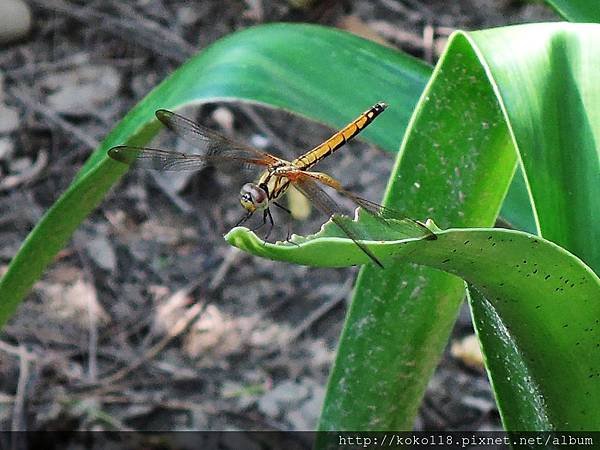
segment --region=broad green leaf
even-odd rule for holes
[[[596,25],[541,24],[527,27],[536,33],[532,37],[524,27],[516,27],[509,43],[502,34],[494,35],[489,32],[476,33],[474,41],[483,54],[498,87],[526,173],[540,230],[543,236],[574,253],[596,271],[600,270],[600,228],[594,220],[600,212],[600,199],[594,194],[600,184],[600,150],[596,144],[600,136],[600,86],[597,81],[600,67],[600,54],[593,49],[600,38],[600,27]],[[505,427],[516,430],[548,429],[579,430],[596,430],[600,424],[593,392],[580,377],[571,378],[571,389],[550,389],[537,360],[557,361],[546,353],[549,347],[539,340],[538,354],[534,354],[530,345],[539,336],[528,321],[503,307],[472,292],[471,305],[476,325],[488,362],[488,369]],[[573,370],[591,370],[594,365],[588,363],[589,356],[600,350],[597,344],[579,339],[578,328],[573,332],[573,322],[550,328],[551,332],[566,337],[577,350],[582,346],[588,357],[580,353],[575,369],[569,363],[559,364],[563,373],[552,374],[569,379]],[[581,301],[569,308],[578,315],[577,327],[592,317],[599,319],[593,307],[600,297],[592,295],[587,300],[593,302],[591,308]],[[556,349],[557,358],[575,350],[563,346]],[[598,330],[598,323],[583,329],[592,337]],[[516,50],[523,54],[522,58],[514,60]],[[592,380],[595,374],[589,372],[587,380]]]
[[[519,409],[516,414],[511,414],[505,419],[506,427],[511,430],[550,430],[554,428],[554,424],[548,415],[548,411],[541,388],[534,377],[527,358],[535,360],[533,356],[525,356],[514,339],[513,334],[505,324],[494,307],[477,288],[470,286],[468,291],[469,295],[469,302],[480,342],[484,349],[485,364],[492,383],[493,389],[497,396],[497,405],[500,411]],[[514,397],[519,400],[508,404]],[[512,419],[517,417],[518,421]]]
[[[597,143],[600,138],[600,84],[598,80],[600,54],[594,51],[596,42],[600,42],[600,27],[595,25],[539,24],[454,35],[407,133],[398,172],[389,191],[410,200],[417,182],[423,198],[417,205],[445,196],[447,205],[443,210],[412,211],[401,202],[398,209],[411,211],[411,218],[427,213],[443,226],[477,226],[498,204],[496,195],[506,184],[506,169],[510,164],[504,146],[517,152],[523,164],[542,236],[569,250],[596,271],[600,268],[599,235],[600,200],[596,194],[600,175]],[[388,398],[400,399],[398,404],[406,407],[403,389],[415,389],[416,379],[410,388],[399,381],[384,394],[373,389],[368,395],[370,411],[366,413],[348,397],[359,391],[352,382],[363,370],[375,387],[379,367],[388,373],[417,375],[425,364],[407,370],[401,365],[409,359],[399,356],[365,357],[358,362],[341,358],[350,355],[353,347],[372,348],[376,341],[363,337],[369,332],[403,352],[406,346],[416,346],[421,355],[426,355],[426,339],[416,339],[404,330],[398,330],[398,317],[406,317],[410,322],[427,321],[426,307],[392,297],[390,284],[377,285],[377,274],[368,266],[362,274],[350,312],[328,396],[341,407],[323,410],[322,426],[327,429],[332,422],[350,430],[360,422],[388,429],[398,424],[404,429],[411,427],[408,418],[394,409],[392,404],[378,404]],[[546,407],[547,426],[556,429],[598,429],[597,395],[579,387],[590,386],[581,379],[587,359],[577,359],[579,375],[569,389],[552,389],[531,360],[528,369],[539,378],[521,380],[519,371],[490,371],[490,378],[496,387],[508,372],[514,382],[495,392],[507,429],[538,429],[544,421],[532,420],[530,399],[522,396],[521,386],[529,383],[544,385],[541,395]],[[492,331],[503,326],[511,332],[513,341],[524,347],[510,348],[502,355],[506,361],[516,351],[536,351],[539,357],[556,364],[564,379],[571,380],[572,366],[558,362],[541,340],[531,337],[532,323],[516,313],[504,324],[475,317],[479,335],[497,336],[496,345],[490,346],[491,338],[483,341],[485,354],[502,349],[501,336]],[[502,121],[509,129],[509,139],[491,111],[486,118],[482,113],[490,102],[481,83],[486,83],[495,94]],[[585,323],[590,315],[587,303],[579,301],[570,305],[578,324]],[[443,328],[447,326],[439,313],[450,301],[440,296],[439,309],[428,312],[435,323]],[[369,330],[357,337],[350,331],[359,323],[369,323]],[[447,162],[446,149],[463,153],[462,160]],[[487,140],[475,134],[478,125],[491,130]],[[571,331],[553,323],[551,332],[568,336]],[[391,299],[386,308],[372,307],[373,300]],[[480,152],[488,154],[487,164],[472,157]],[[561,409],[570,399],[582,409]],[[588,355],[599,350],[588,339],[586,349]],[[461,171],[462,176],[454,178],[446,167]],[[540,345],[535,349],[523,345],[531,339]],[[428,164],[427,159],[442,162],[441,167]],[[422,179],[416,179],[415,170],[422,167]],[[593,376],[594,365],[588,365],[588,378]],[[599,328],[588,326],[584,331],[596,333]],[[436,113],[438,109],[447,111],[448,118]],[[569,336],[570,344],[585,345]],[[348,417],[342,411],[358,410]],[[340,380],[351,380],[340,389]],[[479,99],[480,104],[472,106],[472,98]],[[372,315],[383,309],[389,314]],[[426,179],[430,170],[438,174]],[[393,267],[388,270],[397,273],[402,269]],[[386,418],[383,424],[374,421],[382,417]],[[598,295],[588,298],[597,302]],[[403,286],[399,278],[395,286]]]
[[[473,314],[478,324],[480,337],[486,349],[486,363],[494,381],[500,408],[507,417],[509,429],[562,429],[593,430],[600,421],[600,383],[600,358],[589,357],[600,353],[600,279],[580,259],[545,239],[519,231],[496,229],[451,229],[437,232],[437,240],[417,238],[390,240],[391,234],[377,236],[378,240],[365,242],[369,249],[387,266],[395,259],[428,266],[459,276],[475,288],[471,289]],[[254,235],[238,227],[225,236],[234,245],[258,255],[303,264],[332,267],[366,263],[368,259],[355,244],[328,224],[325,231],[310,238],[283,245],[265,244]],[[355,364],[380,352],[393,364],[394,356],[388,353],[392,350],[374,341],[373,346],[357,347],[345,357]],[[511,408],[520,407],[519,416],[527,420],[513,423]],[[387,388],[385,370],[375,384],[380,388]],[[413,318],[402,316],[397,326],[402,327]],[[372,404],[370,395],[358,399],[364,405]],[[354,332],[362,333],[357,322]],[[344,385],[352,382],[342,379],[338,381]],[[357,390],[355,394],[364,395],[365,390]],[[400,233],[404,225],[398,224]]]
[[[390,151],[396,151],[413,108],[430,75],[430,67],[415,59],[348,34],[315,26],[286,24],[259,27],[235,34],[216,43],[192,59],[154,90],[124,118],[91,156],[70,188],[64,193],[32,231],[11,263],[7,272],[0,282],[0,324],[4,323],[59,250],[64,247],[80,222],[96,207],[112,184],[124,173],[125,168],[106,159],[106,150],[114,145],[126,143],[142,145],[157,132],[153,114],[157,108],[175,109],[184,105],[214,101],[251,101],[284,108],[337,127],[342,125],[376,101],[385,100],[392,104],[385,114],[364,133],[364,137]],[[527,224],[528,213],[520,214],[518,208],[507,207],[506,213],[509,221],[516,224]],[[522,194],[516,193],[515,197],[523,198]]]
[[[580,22],[584,23],[589,22],[600,23],[600,2],[593,0],[546,0],[547,3],[554,7],[559,14],[566,19],[572,22]]]
[[[384,271],[367,265],[361,273],[344,329],[331,377],[319,428],[323,430],[382,429],[399,429],[410,430],[428,380],[446,343],[464,293],[464,283],[457,277],[429,268],[389,262]],[[463,36],[459,35],[452,42],[453,51],[444,56],[413,118],[385,201],[387,205],[417,219],[432,217],[443,226],[492,226],[516,167],[517,156],[511,144],[510,134],[493,90],[473,48]]]
[[[500,219],[504,220],[510,227],[531,233],[535,233],[537,229],[535,218],[533,214],[526,182],[521,167],[518,167],[508,192],[504,200],[500,213]]]
[[[464,294],[464,282],[457,277],[434,269],[397,262],[386,266],[386,271],[368,265],[361,271],[338,349],[338,355],[330,379],[319,429],[410,430],[428,381],[446,344]],[[433,218],[442,228],[493,225],[515,170],[517,158],[511,143],[509,131],[498,104],[497,98],[473,48],[460,33],[452,39],[449,50],[442,57],[410,123],[385,199],[385,204],[415,219]]]
[[[596,271],[600,271],[600,229],[595,218],[600,217],[600,197],[597,193],[600,182],[600,108],[600,91],[598,80],[600,69],[600,53],[596,50],[600,37],[600,25],[536,24],[506,28],[502,31],[488,30],[472,34],[473,43],[484,56],[484,61],[493,75],[493,83],[498,89],[527,177],[541,234],[546,238],[573,252]]]
[[[600,27],[591,25],[541,24],[454,35],[419,105],[407,133],[397,170],[392,176],[386,204],[417,218],[432,217],[444,227],[490,225],[498,211],[518,154],[524,168],[542,234],[598,269],[598,226],[593,218],[600,216],[597,192],[599,169],[596,143],[600,135],[600,88],[597,80],[600,58],[592,43],[600,41]],[[338,353],[321,422],[321,429],[378,429],[410,429],[419,389],[423,389],[431,369],[432,354],[440,350],[459,304],[461,284],[436,272],[392,265],[383,272],[370,266],[361,273]],[[509,429],[535,429],[539,427],[562,429],[593,429],[598,426],[598,416],[590,412],[598,398],[596,391],[571,389],[566,397],[564,386],[548,380],[538,365],[556,364],[553,377],[576,381],[576,386],[590,386],[583,378],[595,376],[596,365],[589,365],[583,354],[595,351],[591,341],[582,342],[579,335],[558,325],[556,320],[547,322],[550,331],[567,339],[558,347],[561,352],[571,352],[569,346],[586,345],[568,364],[548,357],[548,350],[530,322],[516,311],[532,306],[521,303],[511,312],[493,303],[499,314],[475,317],[480,335],[491,336],[483,341],[484,349],[508,359],[518,351],[537,356],[526,362],[533,379],[523,380],[523,370],[489,371],[493,383],[504,388],[496,391],[505,424]],[[596,291],[592,297],[575,299],[570,305],[570,324],[587,324],[583,331],[597,333],[589,321],[591,299],[599,298]],[[541,412],[546,419],[531,416],[531,399],[520,394],[523,386],[535,383],[547,409]],[[502,335],[493,332],[502,326],[509,331],[514,346],[501,344]],[[355,253],[355,260],[339,249],[346,262],[357,263],[366,262],[364,254]],[[538,300],[534,287],[520,297],[525,303]],[[556,266],[553,277],[565,277],[569,267]],[[508,385],[499,381],[508,372],[515,383]],[[333,259],[335,251],[324,244],[323,254]],[[274,247],[262,247],[264,256],[273,257]],[[578,411],[563,404],[569,401],[582,407]],[[440,245],[436,240],[418,245]],[[290,255],[301,249],[284,249]],[[446,284],[444,293],[435,290]],[[358,360],[356,348],[363,352]],[[505,323],[493,320],[500,316]]]

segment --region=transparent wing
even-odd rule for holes
[[[249,146],[234,141],[213,130],[209,129],[173,112],[164,109],[160,109],[155,112],[157,119],[169,129],[201,151],[206,157],[218,156],[222,158],[233,160],[252,161],[254,164],[257,161],[263,161],[263,165],[273,164],[279,161],[279,158]]]
[[[302,177],[308,177],[318,182],[334,189],[339,193],[352,201],[357,205],[374,217],[381,223],[386,226],[390,226],[388,219],[402,221],[406,228],[410,228],[416,235],[423,234],[426,239],[438,239],[435,234],[421,223],[409,218],[397,211],[363,198],[343,188],[340,182],[325,173],[317,172],[302,172]],[[410,233],[412,231],[406,230]]]
[[[254,169],[258,166],[268,166],[270,159],[265,159],[248,158],[239,155],[235,156],[231,151],[228,155],[216,154],[209,155],[191,154],[174,151],[141,147],[125,146],[119,146],[109,149],[108,156],[117,161],[127,164],[134,164],[139,167],[149,169],[166,171],[197,170],[201,169],[207,166],[216,166],[227,171],[243,169]]]
[[[425,239],[435,240],[437,237],[430,229],[420,222],[409,218],[397,211],[383,206],[360,197],[344,189],[338,189],[337,191],[342,195],[352,200],[356,204],[378,219],[388,227],[390,224],[387,219],[402,221],[404,225],[411,228],[415,234],[424,234]]]
[[[214,131],[204,127],[184,117],[170,111],[163,109],[156,111],[156,117],[170,130],[174,132],[198,149],[200,153],[186,153],[175,151],[141,147],[127,146],[119,146],[111,148],[108,152],[109,157],[117,161],[128,164],[134,164],[140,167],[157,170],[176,171],[187,170],[191,171],[201,169],[207,166],[215,166],[223,171],[231,173],[256,171],[257,167],[265,167],[280,161],[277,157],[249,146],[238,143]]]
[[[330,217],[333,222],[377,265],[383,268],[382,264],[377,258],[365,245],[360,242],[360,232],[353,221],[345,220],[340,216],[345,213],[341,208],[314,180],[309,177],[302,176],[298,176],[293,185],[308,198],[321,212]]]

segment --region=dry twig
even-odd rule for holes
[[[423,29],[423,37],[424,45],[423,43],[424,51],[424,58],[427,62],[431,64],[433,63],[434,47],[435,42],[434,41],[434,36],[435,32],[434,28],[431,24],[427,23]]]
[[[216,290],[222,283],[230,269],[233,264],[240,260],[242,252],[237,249],[233,247],[229,247],[225,256],[219,267],[218,267],[210,281],[208,286],[210,291]]]
[[[286,346],[295,341],[325,315],[347,297],[352,287],[353,278],[348,278],[335,297],[324,303],[308,315],[290,334],[285,344]]]
[[[185,314],[161,340],[128,366],[103,379],[102,384],[105,385],[110,385],[120,380],[138,368],[146,362],[154,358],[159,353],[176,337],[184,332],[204,310],[205,305],[195,304],[185,312]]]
[[[14,403],[11,427],[11,431],[26,431],[25,408],[25,404],[27,385],[29,378],[29,369],[31,358],[29,353],[24,345],[19,345],[19,375],[16,394]]]
[[[77,127],[65,120],[56,112],[51,108],[34,99],[19,88],[11,88],[8,92],[27,108],[41,115],[64,130],[66,133],[71,135],[89,148],[94,149],[99,146],[99,141],[92,137],[84,133]]]
[[[22,184],[26,184],[36,179],[41,172],[46,167],[48,160],[48,155],[46,151],[40,149],[36,161],[31,165],[19,173],[6,176],[0,182],[0,191],[10,190]]]
[[[131,16],[130,5],[120,7],[122,13],[127,13],[130,17],[126,19],[117,18],[89,7],[83,7],[60,0],[30,0],[38,7],[66,15],[92,26],[97,26],[120,38],[124,38],[161,55],[180,63],[183,62],[195,53],[195,49],[182,38],[156,23],[139,15]]]

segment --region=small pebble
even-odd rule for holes
[[[19,115],[17,109],[1,104],[0,105],[0,134],[8,134],[14,131],[18,128],[19,124]]]
[[[30,9],[24,1],[20,0],[2,0],[0,3],[0,45],[10,43],[26,36],[30,31],[32,22],[32,18]]]

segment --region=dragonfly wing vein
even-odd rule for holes
[[[296,179],[294,186],[308,198],[321,212],[330,217],[333,222],[375,263],[379,266],[383,268],[383,266],[377,258],[364,244],[360,242],[359,232],[351,220],[344,220],[341,216],[343,212],[339,205],[311,178],[302,176]]]
[[[231,139],[215,131],[200,125],[190,120],[171,111],[163,109],[156,111],[157,117],[166,127],[191,144],[199,149],[208,156],[218,155],[232,158],[236,157],[266,162],[262,165],[272,164],[278,161],[278,158],[247,145],[242,144]]]
[[[341,183],[330,176],[320,172],[303,172],[303,175],[311,178],[334,189],[339,193],[352,201],[366,211],[373,217],[377,219],[384,226],[390,227],[391,225],[388,219],[392,219],[398,221],[402,221],[406,227],[409,227],[416,236],[420,234],[429,239],[436,239],[436,235],[421,223],[407,217],[398,211],[363,198],[341,187]]]
[[[128,146],[119,146],[111,148],[107,154],[114,160],[127,164],[133,164],[139,167],[149,169],[167,171],[182,171],[186,170],[190,171],[199,170],[207,166],[214,166],[226,172],[245,171],[256,171],[258,167],[268,166],[264,160],[248,158],[237,155],[209,155],[189,154],[180,152],[149,148]]]

